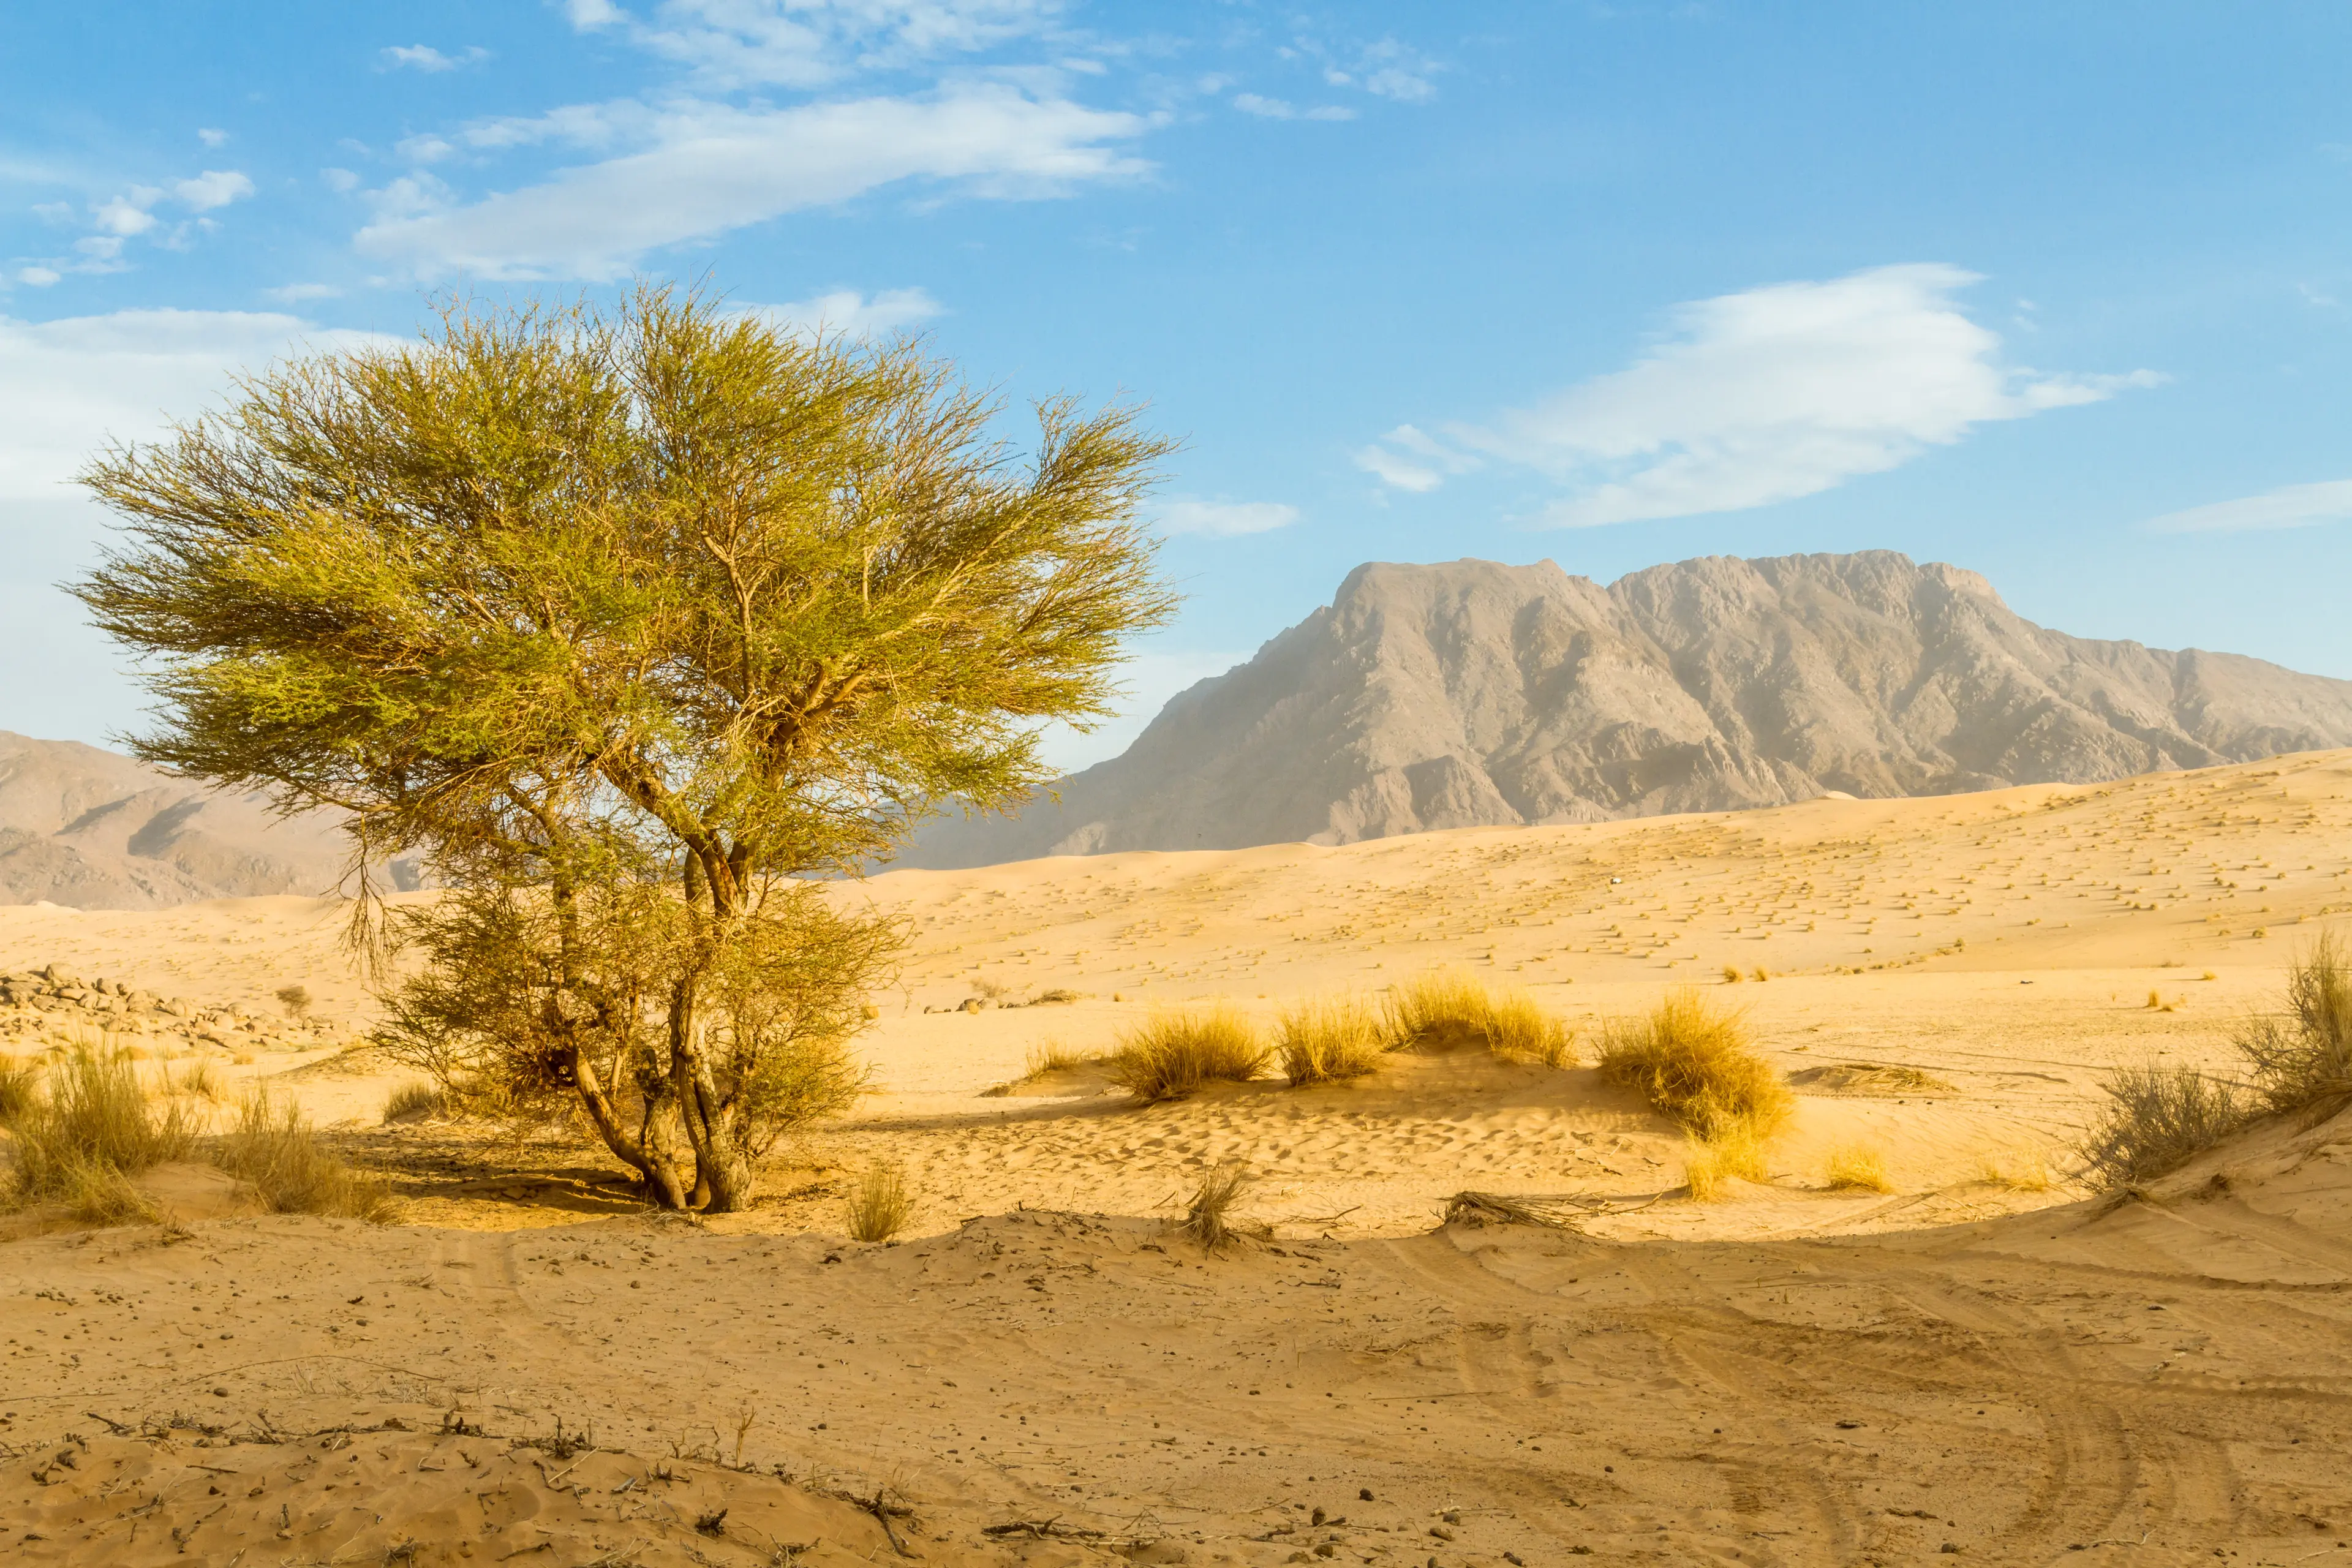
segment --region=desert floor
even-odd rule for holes
[[[176,1227],[28,1234],[0,1247],[0,1540],[28,1562],[770,1562],[792,1555],[1075,1563],[1118,1550],[1142,1562],[1549,1563],[1569,1554],[1672,1563],[1895,1563],[1957,1552],[1996,1562],[2351,1561],[2352,1473],[2346,1468],[2352,1124],[2272,1125],[2124,1204],[2067,1186],[2068,1151],[2108,1066],[2144,1059],[2226,1068],[2232,1023],[2275,1000],[2287,958],[2352,908],[2352,752],[2113,784],[1308,847],[1058,859],[958,873],[896,872],[844,892],[902,912],[915,936],[902,981],[866,1042],[877,1085],[857,1113],[779,1150],[767,1205],[706,1223],[649,1217],[579,1143],[448,1124],[378,1126],[396,1069],[337,1050],[196,1051],[231,1082],[261,1077],[300,1098],[355,1158],[394,1173],[408,1223],[386,1227],[247,1214],[218,1178],[165,1172]],[[1271,1080],[1140,1110],[1087,1070],[1025,1078],[1034,1050],[1100,1048],[1154,1006],[1226,1003],[1265,1018],[1303,995],[1381,986],[1442,963],[1529,989],[1583,1033],[1685,983],[1741,1006],[1801,1098],[1768,1182],[1705,1205],[1680,1195],[1682,1138],[1587,1070],[1415,1057],[1360,1085],[1292,1091]],[[348,1035],[368,1022],[331,904],[268,899],[139,914],[0,908],[0,973],[45,965],[251,1011],[296,981]],[[1258,1175],[1246,1208],[1272,1242],[1211,1258],[1165,1224],[1208,1168],[1232,1159]],[[845,1178],[877,1159],[902,1165],[919,1202],[908,1239],[885,1247],[840,1241]],[[1597,1211],[1574,1232],[1439,1225],[1460,1190],[1581,1194]],[[1861,1143],[1885,1156],[1892,1194],[1830,1191],[1829,1152]]]

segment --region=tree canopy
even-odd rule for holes
[[[123,540],[76,589],[99,626],[146,658],[158,721],[131,749],[170,770],[345,814],[359,870],[390,854],[421,850],[449,895],[407,918],[429,971],[394,1009],[393,1035],[416,1052],[578,1100],[608,1144],[667,1202],[748,1200],[753,1093],[784,1040],[840,1042],[846,998],[874,981],[889,943],[797,879],[864,870],[947,802],[1001,810],[1045,782],[1040,729],[1106,717],[1123,644],[1171,611],[1139,507],[1170,447],[1129,407],[1044,402],[1025,463],[993,436],[1003,407],[912,339],[873,344],[812,337],[697,294],[647,286],[612,310],[450,303],[422,342],[296,359],[239,382],[227,409],[98,458],[83,479],[121,519]],[[779,1030],[775,987],[801,986],[805,1016]]]

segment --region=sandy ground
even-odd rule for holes
[[[903,913],[915,935],[903,978],[866,1043],[877,1087],[856,1115],[781,1150],[762,1208],[704,1224],[648,1218],[577,1144],[374,1123],[396,1073],[331,1051],[264,1051],[226,1076],[270,1079],[399,1182],[411,1224],[384,1228],[252,1215],[203,1172],[167,1173],[180,1226],[40,1236],[0,1247],[0,1539],[30,1561],[376,1562],[765,1562],[824,1552],[1068,1564],[1115,1551],[1150,1562],[1548,1563],[1572,1553],[1661,1562],[1887,1563],[1957,1551],[1995,1562],[2352,1561],[2343,1423],[2352,1132],[2275,1126],[2127,1205],[2016,1178],[2059,1171],[2105,1067],[2139,1059],[2222,1066],[2235,1018],[2273,1000],[2288,956],[2352,906],[2352,752],[2117,783],[1572,827],[1446,833],[1355,846],[1053,860],[958,873],[896,872],[848,891]],[[1285,1003],[1455,963],[1532,991],[1583,1033],[1682,983],[1741,1006],[1801,1098],[1767,1182],[1707,1205],[1681,1197],[1681,1138],[1591,1073],[1429,1057],[1345,1088],[1234,1087],[1143,1110],[1084,1072],[1016,1084],[1036,1047],[1101,1048],[1151,1007],[1224,1001],[1269,1020]],[[281,898],[132,914],[0,908],[0,971],[53,963],[197,1002],[257,1007],[296,981],[344,1028],[368,1017],[331,904]],[[1205,1258],[1163,1223],[1210,1165],[1236,1158],[1259,1175],[1247,1205],[1273,1244]],[[839,1242],[844,1175],[877,1158],[903,1165],[919,1202],[909,1240],[884,1248]],[[1611,1212],[1575,1233],[1437,1226],[1445,1198],[1461,1189],[1580,1195]],[[1893,1193],[1830,1191],[1828,1152],[1859,1143],[1885,1156]],[[1908,1066],[1937,1084],[1870,1095],[1838,1089],[1852,1066]],[[576,1458],[556,1426],[597,1443],[579,1483],[548,1479]],[[877,1489],[914,1509],[882,1529]],[[694,1528],[726,1505],[742,1530]]]

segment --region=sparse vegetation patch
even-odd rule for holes
[[[1214,1081],[1245,1082],[1261,1075],[1271,1055],[1265,1041],[1250,1021],[1234,1010],[1221,1007],[1204,1012],[1167,1012],[1156,1014],[1125,1035],[1108,1062],[1113,1080],[1146,1103],[1181,1097]]]
[[[1503,1059],[1561,1067],[1574,1064],[1573,1036],[1565,1024],[1545,1013],[1533,997],[1522,991],[1494,992],[1466,970],[1444,969],[1422,973],[1394,989],[1387,1000],[1386,1023],[1391,1049],[1435,1052],[1483,1047]]]
[[[1310,1000],[1281,1014],[1275,1053],[1282,1072],[1293,1087],[1353,1079],[1378,1071],[1387,1049],[1387,1029],[1378,1011],[1360,997],[1347,996]]]
[[[2100,1085],[2108,1100],[2078,1143],[2085,1178],[2100,1189],[2116,1190],[2135,1186],[2171,1172],[2245,1125],[2250,1110],[2238,1088],[2189,1068],[2148,1064],[2116,1068]]]
[[[1772,1066],[1755,1051],[1742,1013],[1717,1008],[1693,988],[1671,990],[1644,1017],[1612,1022],[1604,1034],[1598,1064],[1606,1079],[1639,1092],[1654,1108],[1701,1139],[1712,1141],[1741,1130],[1767,1138],[1785,1122],[1794,1107],[1791,1095]]]

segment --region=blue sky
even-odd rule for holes
[[[1549,559],[1597,579],[1691,555],[1890,547],[1982,570],[2023,615],[2074,634],[2229,649],[2352,679],[2352,5],[2296,4],[1094,5],[1034,0],[560,0],[364,6],[84,1],[14,12],[0,46],[0,729],[96,741],[137,721],[138,691],[55,585],[88,563],[106,521],[64,482],[93,444],[203,411],[232,371],[287,351],[415,331],[432,290],[606,292],[635,275],[710,279],[739,301],[856,331],[915,328],[1008,396],[1133,395],[1185,441],[1160,511],[1188,607],[1132,667],[1138,714],[1306,614],[1361,560]],[[1124,726],[1061,747],[1074,763],[1123,744]]]

